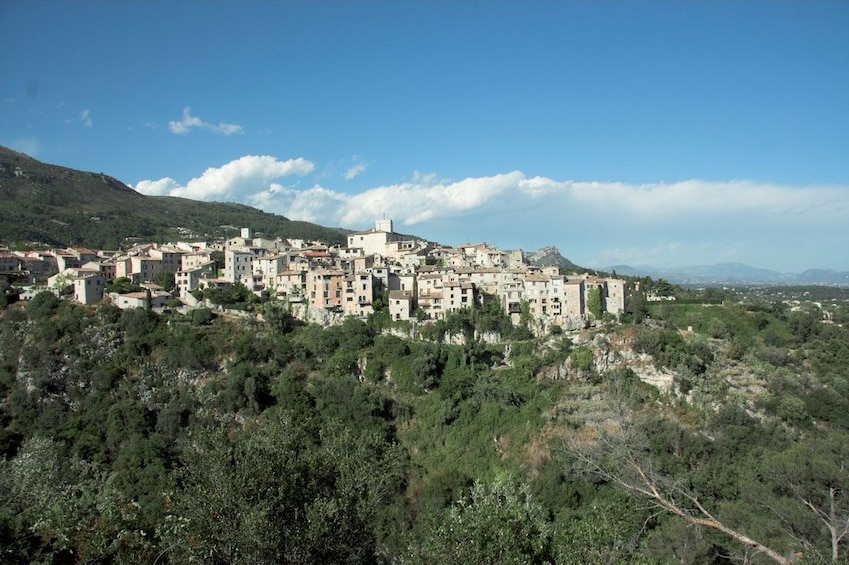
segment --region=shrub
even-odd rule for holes
[[[586,347],[577,347],[570,354],[570,358],[572,362],[572,366],[580,370],[590,370],[593,365],[593,358],[592,351]]]
[[[214,313],[210,309],[206,308],[199,308],[191,311],[191,320],[193,325],[197,326],[206,325],[210,323],[214,318]]]

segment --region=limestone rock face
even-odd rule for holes
[[[574,269],[578,267],[568,259],[561,255],[558,248],[554,246],[547,246],[537,251],[526,254],[527,260],[533,265],[555,265],[564,269]]]
[[[315,323],[323,327],[341,324],[344,319],[344,314],[340,312],[333,312],[306,304],[292,305],[292,316],[307,323]]]

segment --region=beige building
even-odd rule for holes
[[[96,261],[91,261],[86,263],[81,267],[84,269],[99,272],[105,280],[110,281],[116,278],[116,265],[114,261],[110,260],[100,260]]]
[[[584,285],[584,281],[580,279],[568,279],[564,284],[564,299],[565,305],[562,311],[564,317],[571,318],[582,318],[585,314],[585,305],[584,298],[585,294]]]
[[[452,281],[445,283],[443,287],[444,309],[446,313],[457,311],[466,308],[471,308],[476,305],[474,284],[469,281]]]
[[[375,224],[375,228],[351,234],[347,236],[347,247],[350,249],[362,249],[363,255],[387,255],[387,244],[402,240],[402,235],[393,232],[393,220],[385,219],[378,219]]]
[[[212,256],[213,251],[206,249],[194,250],[191,252],[183,253],[181,256],[181,270],[188,271],[195,269],[203,265],[205,265],[213,261]]]
[[[528,305],[537,332],[544,331],[552,324],[586,320],[586,304],[591,289],[598,289],[604,311],[618,314],[626,310],[626,286],[623,280],[584,276],[573,280],[560,275],[558,266],[532,266],[525,263],[522,250],[504,251],[484,243],[463,245],[458,248],[434,247],[422,240],[408,239],[394,232],[391,219],[377,220],[373,229],[348,235],[346,248],[312,242],[259,239],[247,228],[224,244],[142,244],[108,260],[105,253],[80,248],[59,250],[50,255],[17,253],[14,257],[17,271],[22,261],[31,256],[32,273],[58,272],[57,267],[63,266],[64,276],[50,280],[61,282],[66,295],[72,292],[85,304],[97,300],[98,282],[124,276],[137,283],[153,281],[160,272],[174,273],[181,298],[196,288],[221,287],[240,281],[252,290],[266,289],[275,296],[290,302],[306,302],[312,306],[361,317],[372,313],[374,297],[389,290],[391,319],[409,319],[421,313],[427,319],[443,319],[447,313],[478,306],[484,294],[496,296],[511,319],[517,323],[524,304]],[[224,252],[224,274],[218,280],[211,254],[216,249]],[[5,258],[13,255],[0,249],[0,272]],[[128,305],[138,297],[126,297]]]
[[[72,253],[66,250],[57,250],[53,253],[56,259],[58,272],[61,272],[71,268],[79,268],[82,264],[79,259],[78,255]]]
[[[373,312],[373,301],[374,293],[373,278],[370,273],[357,273],[345,275],[344,298],[342,305],[345,314],[361,317],[365,317],[369,314]]]
[[[279,273],[276,277],[274,283],[274,292],[276,296],[289,302],[299,302],[303,301],[306,295],[306,275],[308,271],[304,270],[290,270]]]
[[[109,295],[114,305],[121,309],[148,308],[161,308],[165,306],[172,297],[170,293],[160,290],[147,290],[125,294],[111,293]]]
[[[105,279],[97,273],[90,272],[73,280],[74,298],[77,303],[88,305],[97,303],[101,301],[104,295]],[[85,273],[85,270],[78,273]]]
[[[207,262],[206,264],[202,264],[190,269],[178,271],[175,275],[175,285],[178,290],[180,298],[186,298],[189,293],[199,288],[202,281],[206,279],[215,278],[215,273],[214,262]]]
[[[606,279],[607,291],[605,296],[604,305],[605,311],[616,315],[623,314],[626,310],[627,305],[626,298],[626,288],[624,280],[616,279]]]
[[[285,253],[281,254],[268,255],[254,258],[252,262],[252,266],[254,277],[259,279],[260,283],[265,289],[274,290],[278,275],[289,270],[289,255]]]
[[[346,272],[339,270],[315,270],[307,273],[306,280],[306,290],[309,303],[316,308],[321,308],[342,311],[343,303],[343,290],[345,286],[345,280]]]
[[[412,291],[393,290],[389,292],[389,311],[391,319],[396,321],[401,320],[409,320],[413,318],[415,307],[415,298]]]
[[[97,270],[89,270],[78,268],[68,268],[48,278],[47,283],[49,288],[61,296],[71,296],[73,300],[82,304],[93,304],[98,302],[102,299],[106,281]]]
[[[159,266],[160,272],[175,273],[182,269],[183,262],[182,257],[183,253],[176,248],[164,247],[151,249],[149,255],[151,259],[159,260]]]
[[[224,252],[225,258],[225,265],[223,278],[233,283],[238,282],[245,284],[251,284],[253,279],[253,260],[256,254],[249,249],[228,249]]]

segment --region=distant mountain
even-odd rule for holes
[[[532,265],[543,266],[557,266],[566,271],[575,270],[582,270],[582,268],[577,266],[568,259],[562,256],[558,248],[554,246],[547,246],[535,252],[525,253],[525,257]]]
[[[656,268],[649,266],[633,266],[620,264],[600,269],[606,272],[614,272],[618,275],[638,277],[664,278],[657,275],[658,272]]]
[[[662,269],[649,266],[634,267],[626,265],[616,265],[604,270],[615,270],[617,274],[632,276],[648,276],[656,279],[662,278],[676,284],[700,286],[721,285],[756,285],[760,284],[773,285],[819,284],[838,285],[849,285],[849,272],[840,272],[824,269],[811,269],[798,274],[794,273],[784,273],[777,271],[752,267],[741,263],[724,263],[712,265]]]
[[[135,240],[153,241],[198,240],[237,235],[240,227],[251,227],[257,235],[343,243],[348,231],[322,227],[312,223],[295,221],[240,204],[196,201],[177,197],[142,195],[118,180],[103,173],[86,172],[40,162],[26,155],[0,146],[0,241],[7,244],[23,244],[35,242],[58,246],[84,246],[96,248],[117,248]]]
[[[808,269],[797,276],[796,283],[817,283],[832,284],[849,285],[849,272],[839,272],[829,269]]]

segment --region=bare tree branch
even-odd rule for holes
[[[747,555],[753,550],[758,553],[762,553],[781,565],[790,565],[791,559],[720,521],[706,508],[696,496],[681,485],[661,475],[656,474],[650,464],[644,463],[637,459],[629,446],[628,438],[621,438],[618,442],[605,434],[593,443],[567,442],[566,451],[587,470],[607,482],[613,483],[639,497],[647,499],[655,507],[671,514],[678,516],[693,525],[707,527],[721,532],[745,546]],[[682,505],[679,499],[688,502],[687,506]]]

